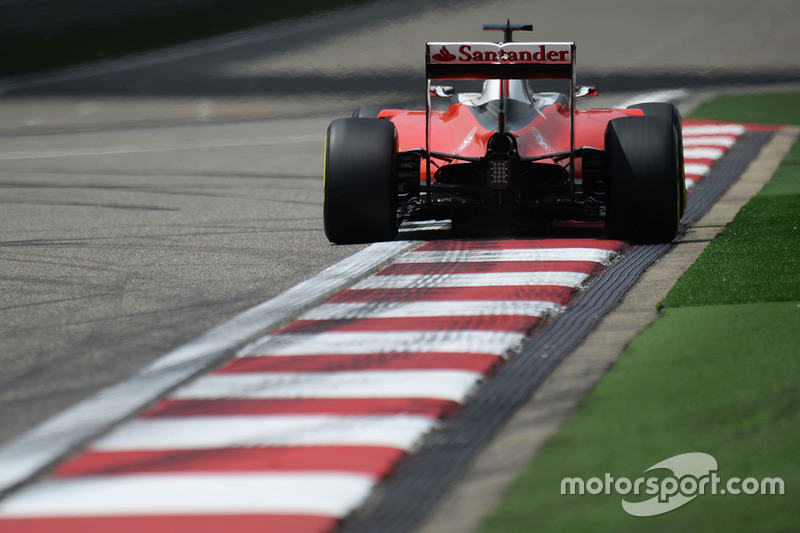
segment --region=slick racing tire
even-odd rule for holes
[[[680,171],[678,179],[678,187],[681,206],[680,213],[682,217],[685,211],[686,199],[685,174],[684,159],[684,150],[682,132],[682,121],[681,116],[677,108],[672,103],[656,102],[651,103],[644,103],[628,106],[628,109],[637,109],[642,110],[645,116],[655,116],[671,122],[676,131],[679,166]]]
[[[680,173],[677,152],[677,135],[671,122],[658,117],[648,116],[632,116],[611,120],[608,124],[605,135],[605,141],[608,175],[608,196],[606,218],[606,230],[610,237],[638,243],[655,243],[672,242],[678,230],[680,218],[680,199],[676,182]]]
[[[397,147],[397,134],[393,123],[387,120],[350,118],[334,120],[327,130],[324,177],[324,225],[326,235],[331,242],[341,244],[352,244],[391,240],[396,237],[398,230],[398,210],[396,161]]]

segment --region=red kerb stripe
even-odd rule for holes
[[[495,354],[468,353],[405,352],[399,353],[334,354],[326,355],[272,356],[250,356],[233,359],[213,373],[258,372],[305,372],[372,370],[435,369],[472,370],[487,373],[501,358]]]
[[[354,472],[370,474],[378,479],[388,474],[394,465],[404,454],[403,450],[388,447],[366,446],[309,446],[305,447],[270,447],[187,450],[156,450],[105,452],[89,451],[61,465],[52,475],[59,478],[92,475],[110,475],[152,473],[221,472],[308,471]]]
[[[565,305],[577,290],[573,288],[564,286],[535,285],[531,286],[466,287],[443,288],[387,289],[352,289],[343,291],[330,298],[326,303],[345,303],[395,301],[395,302],[481,300],[546,301]]]
[[[685,159],[685,164],[699,164],[709,166],[711,166],[718,160],[709,158],[693,158],[689,159]]]
[[[280,399],[202,399],[164,400],[151,410],[140,416],[144,418],[207,416],[278,415],[315,414],[353,416],[409,414],[440,418],[451,416],[461,405],[454,401],[430,398],[282,398]]]
[[[204,515],[198,514],[187,516],[105,516],[14,519],[0,519],[0,530],[4,533],[94,533],[173,533],[177,532],[210,533],[230,532],[243,533],[263,533],[280,532],[303,533],[331,533],[338,528],[339,521],[335,517],[292,515]]]

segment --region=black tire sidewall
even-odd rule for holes
[[[677,156],[679,163],[678,187],[680,203],[680,213],[682,217],[685,210],[686,200],[685,171],[682,120],[680,113],[675,105],[667,102],[650,102],[628,106],[627,109],[638,109],[642,111],[645,116],[655,116],[671,122],[676,131],[677,139]]]
[[[606,230],[611,237],[635,242],[670,242],[677,232],[679,223],[679,194],[675,183],[678,172],[676,133],[671,123],[659,117],[632,116],[611,120],[608,124],[605,137],[608,175],[608,201],[606,217]]]
[[[323,214],[326,234],[331,242],[349,244],[391,240],[396,236],[398,228],[397,209],[397,183],[396,170],[397,136],[394,124],[386,119],[337,119],[329,126],[326,139]]]

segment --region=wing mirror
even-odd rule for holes
[[[452,98],[455,93],[454,87],[450,86],[430,86],[430,96],[435,97],[441,97]]]
[[[577,86],[575,89],[575,96],[579,98],[582,97],[593,97],[598,95],[598,86]]]

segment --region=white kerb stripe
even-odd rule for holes
[[[430,251],[415,251],[396,259],[395,263],[428,263],[473,262],[529,261],[590,261],[604,264],[608,263],[618,254],[614,251],[592,248],[545,248],[543,249],[516,249],[494,250],[452,250]]]
[[[270,335],[243,350],[239,356],[255,355],[260,356],[268,355],[281,356],[342,354],[427,352],[464,353],[484,353],[503,355],[524,340],[524,334],[497,331],[458,330],[454,331],[417,331],[377,332]]]
[[[481,372],[461,370],[386,370],[374,371],[359,371],[331,372],[290,372],[226,374],[211,374],[200,378],[177,391],[172,397],[179,399],[211,399],[234,398],[263,399],[276,398],[432,398],[457,401],[462,401],[483,376]]]
[[[717,148],[711,148],[705,147],[703,148],[689,148],[684,150],[684,157],[687,159],[694,159],[692,158],[701,159],[719,159],[725,152],[725,150]]]
[[[710,166],[706,164],[685,163],[684,167],[686,175],[705,176],[710,170]]]
[[[738,138],[737,136],[730,135],[728,136],[704,136],[688,137],[684,136],[683,143],[684,147],[699,146],[720,146],[728,148],[735,144]]]
[[[707,125],[684,125],[682,131],[684,136],[696,136],[707,135],[711,136],[728,134],[733,135],[741,135],[746,131],[746,127],[740,124],[709,124]]]
[[[505,272],[503,273],[450,274],[400,275],[372,276],[354,285],[352,289],[435,288],[480,287],[551,285],[578,288],[590,276],[579,272]]]
[[[334,303],[324,304],[305,313],[299,318],[309,320],[318,320],[375,318],[466,316],[485,316],[516,315],[536,317],[546,317],[562,310],[562,306],[553,302],[539,301],[504,301],[441,301],[419,302],[392,302]]]
[[[134,419],[94,442],[90,449],[98,451],[199,449],[276,446],[336,446],[343,445],[386,446],[405,450],[409,449],[427,432],[435,426],[436,420],[429,417],[412,415],[360,416],[312,415],[242,415],[238,416],[198,416],[166,418]]]
[[[298,473],[185,474],[143,474],[112,477],[92,476],[50,480],[36,484],[13,495],[0,504],[0,517],[30,517],[144,515],[301,514],[342,517],[364,501],[374,485],[374,479],[368,475],[343,473]]]

